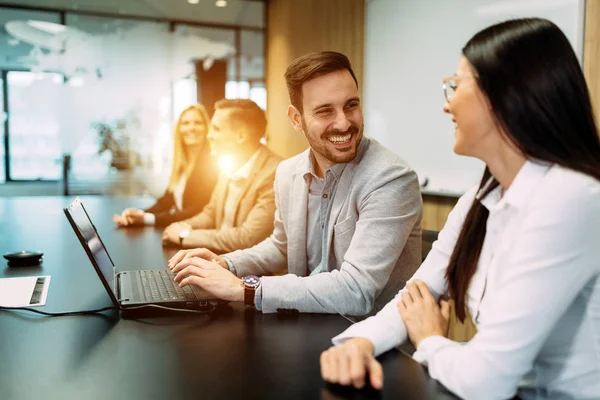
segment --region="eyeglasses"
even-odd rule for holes
[[[467,78],[476,78],[473,76],[461,76],[453,75],[453,76],[445,78],[443,80],[442,86],[444,93],[445,98],[447,102],[450,102],[455,93],[457,86],[457,80]]]

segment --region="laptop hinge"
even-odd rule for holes
[[[120,272],[115,275],[117,296],[117,300],[119,303],[123,301],[123,299],[121,296],[121,281],[120,276],[121,278],[121,274]]]

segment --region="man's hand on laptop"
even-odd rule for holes
[[[241,280],[229,271],[216,262],[211,262],[199,257],[192,257],[179,262],[176,267],[178,271],[174,279],[181,287],[188,285],[195,285],[210,293],[217,298],[228,301],[237,301],[242,302],[244,299],[244,287]]]
[[[224,269],[229,270],[229,266],[224,258],[205,248],[195,248],[197,249],[183,250],[178,251],[169,261],[167,267],[175,273],[178,273],[183,267],[183,263],[191,258],[196,257],[209,261],[214,261]]]

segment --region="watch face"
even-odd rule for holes
[[[257,287],[260,282],[260,278],[256,276],[252,275],[250,275],[242,278],[242,281],[245,286],[252,287]]]
[[[180,238],[184,238],[188,236],[190,234],[190,230],[187,229],[185,230],[180,231],[179,236]]]

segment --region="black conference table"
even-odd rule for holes
[[[330,338],[350,325],[349,321],[338,315],[303,314],[297,315],[263,314],[236,304],[226,304],[210,314],[160,317],[135,320],[119,318],[117,311],[109,311],[100,315],[61,317],[45,317],[22,311],[0,311],[0,399],[222,399],[237,398],[276,399],[337,399],[344,398],[451,399],[455,397],[429,376],[423,367],[401,352],[394,350],[380,357],[385,374],[384,389],[380,392],[370,389],[357,390],[324,383],[320,377],[319,354],[330,345]],[[37,309],[50,312],[87,310],[110,306],[111,302],[61,209],[73,199],[65,197],[0,197],[0,253],[22,250],[40,250],[45,253],[41,266],[20,268],[9,267],[3,258],[0,264],[0,277],[52,275],[46,305]],[[112,214],[128,206],[146,206],[152,201],[148,198],[90,197],[81,197],[118,269],[162,269],[174,251],[161,248],[160,230],[150,227],[116,229],[112,223]]]

